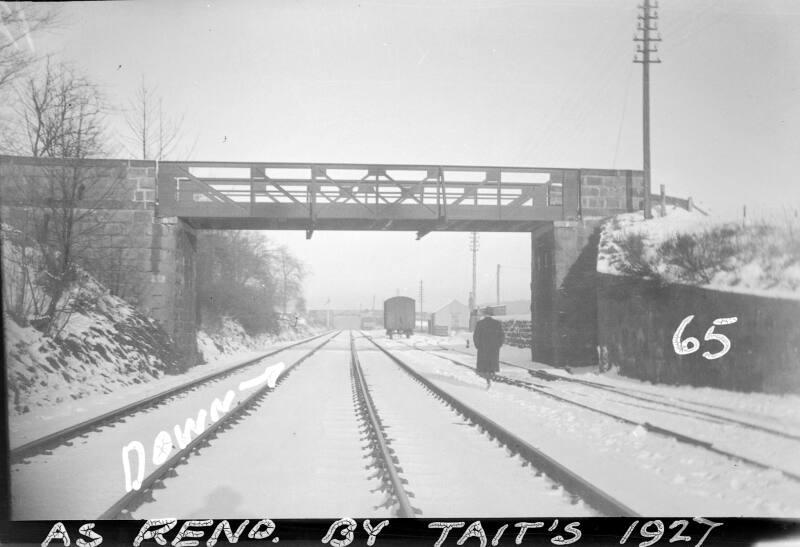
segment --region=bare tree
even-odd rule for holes
[[[58,23],[58,12],[51,7],[45,9],[30,3],[0,1],[0,151],[12,153],[16,152],[12,133],[7,126],[9,122],[7,118],[11,115],[10,108],[14,82],[25,75],[27,71],[37,60],[33,38],[34,34]]]
[[[68,158],[82,159],[101,156],[105,151],[105,115],[109,108],[96,86],[70,66],[62,63],[53,65],[48,58],[41,77],[29,77],[17,90],[18,101],[15,110],[15,122],[12,128],[19,151],[35,157]]]
[[[265,238],[243,231],[202,231],[198,234],[197,255],[197,290],[203,324],[213,325],[224,317],[229,317],[240,322],[247,332],[254,333],[271,330],[277,326],[274,314],[274,305],[277,294],[276,283],[272,267],[274,263],[273,252],[267,247]]]
[[[21,76],[24,72],[36,59],[32,38],[32,34],[40,30],[53,25],[57,22],[57,12],[51,9],[44,10],[39,6],[29,3],[13,2],[0,2],[0,93],[9,86],[15,78]]]
[[[183,116],[176,118],[164,114],[162,99],[154,88],[149,87],[143,78],[135,96],[130,102],[124,116],[125,121],[129,131],[126,147],[130,153],[143,159],[166,159],[175,153],[180,140],[184,120]]]
[[[277,271],[277,277],[279,278],[281,286],[282,308],[283,313],[286,314],[288,302],[293,299],[297,299],[302,296],[302,282],[305,276],[305,265],[296,257],[292,254],[286,246],[280,246],[275,253],[275,264]]]
[[[42,164],[35,169],[16,173],[14,177],[15,189],[13,199],[33,216],[35,239],[38,245],[39,269],[38,282],[47,296],[48,302],[39,319],[46,331],[52,334],[58,323],[71,309],[67,291],[77,279],[77,266],[91,246],[93,237],[102,225],[106,214],[102,204],[116,193],[124,176],[121,168],[92,166],[87,160],[104,154],[106,103],[97,88],[83,76],[67,65],[53,65],[48,62],[41,77],[30,77],[18,90],[18,103],[14,128],[20,142],[26,143],[28,155],[59,160]]]
[[[0,227],[2,234],[2,265],[3,269],[2,284],[3,288],[2,292],[4,308],[19,325],[26,325],[30,316],[40,316],[47,304],[47,298],[42,289],[35,282],[41,263],[37,243],[29,234],[33,232],[34,217],[26,210],[19,211],[13,227],[5,222]]]

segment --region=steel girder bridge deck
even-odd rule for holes
[[[366,164],[186,162],[161,162],[158,167],[157,213],[161,216],[178,216],[200,229],[242,229],[305,230],[308,238],[317,230],[377,230],[416,231],[418,238],[432,231],[491,231],[528,232],[545,222],[580,219],[580,187],[582,174],[588,172],[630,180],[630,171],[545,168]]]

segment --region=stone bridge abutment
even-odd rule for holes
[[[76,230],[79,234],[79,259],[106,287],[157,321],[173,339],[181,355],[182,367],[198,363],[196,313],[195,268],[196,232],[189,224],[177,217],[158,217],[156,206],[156,163],[151,161],[91,160],[77,167],[73,162],[71,169],[77,169],[89,188],[88,192],[100,197],[96,199],[89,195],[74,204],[79,212],[89,212]],[[40,196],[28,191],[35,185],[45,185],[48,179],[58,177],[65,162],[44,159],[0,156],[0,216],[4,222],[34,234],[32,209],[37,207],[36,198]]]

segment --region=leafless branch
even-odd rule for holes
[[[109,211],[102,205],[119,191],[125,176],[121,168],[92,165],[87,159],[104,155],[106,150],[105,117],[108,107],[98,88],[69,65],[52,63],[48,60],[40,76],[28,78],[17,90],[18,100],[13,127],[20,143],[25,143],[27,155],[61,160],[52,164],[45,163],[33,171],[16,173],[13,179],[17,200],[31,211],[41,264],[39,278],[49,301],[41,319],[49,334],[57,335],[59,328],[70,312],[70,288],[77,279],[78,267]]]
[[[141,84],[123,115],[128,132],[125,138],[127,151],[140,159],[172,159],[180,142],[184,120],[184,116],[172,117],[164,112],[162,99],[157,93],[156,89],[148,85],[143,76]]]
[[[0,93],[16,79],[22,75],[28,67],[37,60],[32,35],[44,29],[58,24],[58,12],[50,7],[46,9],[31,3],[11,2],[0,2]]]

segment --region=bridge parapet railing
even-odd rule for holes
[[[423,210],[432,218],[446,218],[448,208],[494,208],[499,219],[505,211],[532,209],[551,209],[551,215],[560,216],[566,204],[577,212],[577,170],[515,167],[498,167],[350,164],[163,162],[159,167],[158,186],[159,209],[161,215],[208,216],[246,216],[254,214],[265,206],[284,205],[306,210],[313,216],[325,213],[326,209],[344,205],[356,205],[364,215],[383,216],[388,210],[412,207]],[[564,185],[576,187],[566,191]]]

